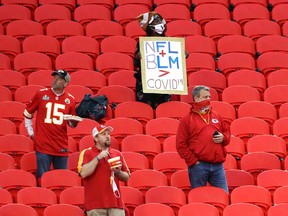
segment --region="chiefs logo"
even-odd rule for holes
[[[70,100],[71,99],[67,98],[64,100],[66,104],[70,104]]]

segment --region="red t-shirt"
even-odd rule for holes
[[[42,153],[59,156],[68,156],[68,144],[67,125],[67,121],[63,120],[63,114],[71,114],[75,115],[75,100],[73,96],[65,92],[58,97],[51,89],[46,88],[38,91],[27,106],[24,112],[24,116],[27,118],[32,118],[34,112],[37,112],[34,137],[35,143],[35,150]]]
[[[110,166],[106,158],[99,161],[95,170],[93,174],[83,179],[84,190],[85,196],[84,205],[86,210],[89,210],[103,208],[119,208],[124,209],[124,206],[121,195],[118,199],[114,194],[110,183],[111,171]],[[79,157],[78,166],[78,171],[79,173],[84,165],[89,162],[97,156],[101,151],[95,146],[91,147],[82,151]],[[109,148],[109,152],[110,158],[114,157],[119,156],[122,163],[122,168],[121,170],[125,172],[130,172],[121,152],[117,150]],[[114,179],[118,189],[120,192],[119,180],[115,175]]]

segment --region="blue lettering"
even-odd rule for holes
[[[160,56],[157,56],[157,67],[160,68],[168,68],[168,66],[161,66],[160,63]]]

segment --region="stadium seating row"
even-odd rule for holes
[[[166,176],[159,171],[143,169],[131,173],[131,178],[127,186],[122,185],[121,189],[124,203],[132,214],[137,215],[137,206],[149,203],[162,203],[170,206],[174,215],[179,215],[181,211],[181,207],[191,203],[207,203],[215,207],[220,215],[225,215],[225,208],[237,203],[249,203],[258,206],[265,215],[274,204],[279,205],[283,203],[287,203],[287,183],[288,177],[286,172],[282,170],[271,170],[262,172],[258,177],[257,185],[253,183],[253,179],[252,175],[244,171],[238,170],[226,170],[227,178],[230,185],[230,194],[219,188],[210,186],[197,188],[192,190],[190,188],[189,181],[183,185],[183,179],[187,179],[182,173],[188,175],[186,169],[181,173],[176,181],[176,174],[172,177],[171,181],[174,185],[169,186]],[[45,209],[49,206],[60,204],[74,205],[83,210],[84,196],[84,189],[81,184],[81,180],[77,173],[67,170],[57,170],[49,171],[42,176],[41,183],[41,187],[36,187],[35,177],[30,173],[20,170],[11,169],[0,172],[2,187],[0,191],[1,194],[0,209],[8,204],[19,203],[31,206],[39,214],[45,216]],[[14,176],[13,181],[6,179]]]

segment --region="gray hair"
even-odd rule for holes
[[[203,90],[210,92],[210,88],[206,86],[202,85],[197,85],[199,86],[195,86],[193,89],[192,94],[193,101],[195,97],[199,97],[200,95],[200,91]]]

